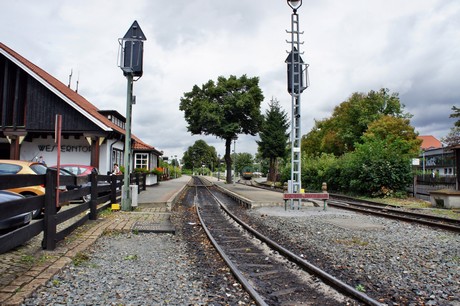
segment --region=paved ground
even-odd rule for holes
[[[42,251],[40,245],[42,237],[38,236],[25,245],[5,254],[0,254],[0,305],[18,305],[37,288],[45,283],[90,246],[106,231],[130,231],[135,230],[156,231],[171,231],[170,213],[171,208],[175,203],[175,199],[190,180],[190,176],[184,176],[180,178],[162,182],[158,185],[149,187],[138,195],[138,209],[131,212],[116,212],[106,216],[102,215],[97,221],[89,221],[58,245],[55,251]],[[258,189],[238,184],[227,184],[223,181],[215,178],[207,177],[214,183],[243,199],[251,203],[251,207],[256,208],[254,212],[268,215],[286,217],[295,217],[322,214],[333,214],[342,215],[345,213],[330,209],[326,210],[307,204],[303,204],[300,210],[285,209],[282,194],[274,191]]]
[[[88,222],[59,244],[55,250],[51,251],[41,250],[42,235],[37,236],[24,245],[10,252],[0,255],[0,305],[18,305],[37,288],[45,283],[82,252],[90,246],[106,231],[130,231],[134,229],[149,231],[153,229],[160,232],[164,230],[170,231],[171,225],[170,218],[170,209],[176,196],[185,186],[190,179],[187,175],[177,179],[162,182],[156,186],[149,187],[138,195],[139,208],[132,212],[117,212],[108,217],[101,216],[98,220]]]

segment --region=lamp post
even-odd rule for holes
[[[124,37],[119,39],[120,48],[119,57],[120,62],[119,65],[127,79],[127,92],[126,115],[125,136],[124,159],[124,183],[122,189],[122,210],[126,211],[131,210],[131,202],[132,196],[129,189],[130,181],[131,140],[131,115],[133,100],[133,81],[137,81],[143,74],[143,42],[146,38],[140,27],[135,20]],[[137,80],[133,80],[135,76]]]
[[[234,166],[234,173],[233,186],[235,186],[236,180],[236,141],[238,138],[236,135],[234,138],[233,136],[234,146],[234,151],[233,149],[234,155],[234,162],[233,160]]]
[[[222,155],[218,154],[218,181],[220,181],[220,160],[221,156]]]
[[[174,174],[174,178],[177,178],[177,171],[176,167],[177,161],[177,155],[174,155],[174,162],[173,166]]]
[[[308,76],[307,72],[308,64],[305,65],[300,55],[300,45],[304,43],[300,41],[300,35],[304,33],[299,31],[299,19],[297,11],[302,4],[302,0],[287,0],[287,4],[292,8],[293,12],[291,16],[291,30],[286,32],[290,34],[291,41],[287,41],[291,46],[291,50],[285,62],[287,63],[287,83],[288,91],[291,96],[291,102],[292,106],[291,111],[291,178],[288,193],[300,193],[301,189],[301,102],[301,94],[308,86]],[[294,208],[294,200],[290,200],[291,208]],[[299,201],[300,208],[300,200]]]

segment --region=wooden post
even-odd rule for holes
[[[115,175],[112,175],[111,178],[111,191],[110,200],[111,204],[113,204],[117,203],[116,196],[116,191],[117,177],[119,176]]]
[[[56,192],[60,191],[58,190],[56,182],[57,178],[57,170],[47,169],[45,180],[45,196],[44,219],[44,237],[42,243],[43,249],[50,250],[54,250],[56,247],[56,234],[57,230],[56,211]]]
[[[92,220],[97,220],[97,209],[98,191],[97,193],[98,187],[98,176],[96,172],[94,171],[93,170],[90,176],[91,184],[90,192],[91,192],[90,210],[90,214],[89,219]]]

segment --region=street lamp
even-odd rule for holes
[[[234,173],[233,186],[235,186],[236,180],[236,140],[239,138],[236,136],[233,137],[234,145],[234,151],[233,149],[234,155],[234,162],[233,160],[234,166]]]
[[[301,57],[300,46],[304,42],[300,42],[300,36],[304,33],[299,31],[299,20],[297,10],[302,4],[302,0],[287,0],[287,3],[293,11],[291,18],[291,31],[285,31],[291,35],[291,40],[287,41],[291,46],[291,50],[285,62],[287,63],[287,83],[288,91],[291,96],[291,119],[291,178],[288,187],[288,193],[300,193],[301,189],[301,102],[301,94],[308,86],[308,75],[307,71],[308,65],[304,63]],[[291,209],[294,205],[294,200],[290,199]],[[299,198],[299,208],[301,200]]]
[[[294,12],[302,5],[302,0],[287,0],[287,4],[292,8]]]
[[[122,188],[122,210],[126,211],[131,210],[131,201],[132,197],[129,190],[130,180],[131,140],[131,115],[133,100],[133,85],[134,77],[137,77],[136,81],[143,75],[143,42],[146,38],[136,20],[134,22],[127,32],[124,37],[119,39],[120,48],[119,53],[119,65],[127,79],[127,95],[126,114],[124,160],[124,184]]]
[[[218,181],[220,181],[220,160],[221,156],[222,155],[218,154]]]
[[[176,167],[177,161],[177,155],[174,155],[174,163],[173,167],[174,171],[174,178],[177,178],[177,171]]]

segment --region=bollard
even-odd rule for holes
[[[322,184],[322,191],[323,193],[327,193],[327,184],[328,183],[324,182]],[[327,209],[327,201],[326,199],[322,201],[324,201],[324,203],[323,210],[326,211]]]

